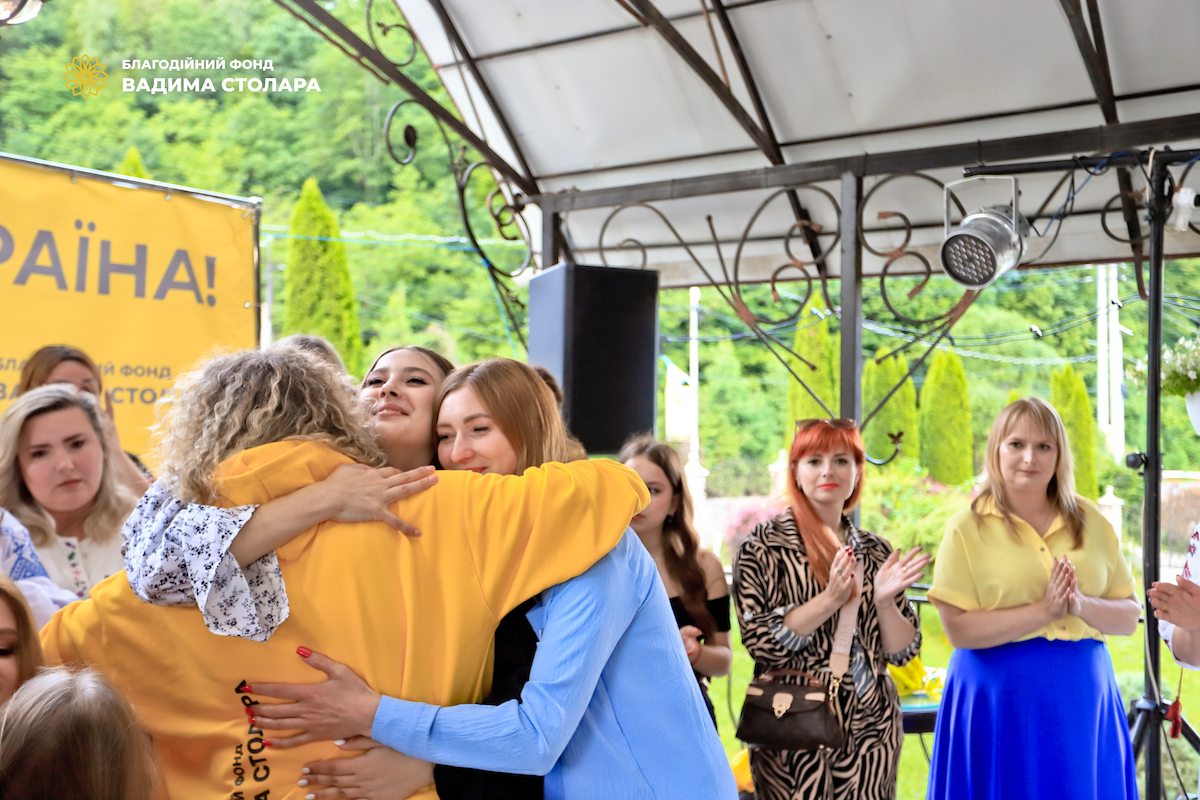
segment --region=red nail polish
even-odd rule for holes
[[[247,694],[253,692],[252,686],[251,686],[247,684],[242,687],[242,692]]]
[[[248,716],[252,716],[253,714],[252,707],[247,706],[243,708]]]
[[[248,720],[250,726],[252,727],[256,727],[256,718],[252,716],[250,716]]]
[[[267,739],[263,741],[263,745],[267,747],[273,747],[273,743],[271,740]]]
[[[303,658],[308,658],[312,655],[312,650],[306,647],[301,646],[298,647],[296,652]]]

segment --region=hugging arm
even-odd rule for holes
[[[504,772],[543,775],[550,771],[573,736],[594,693],[602,671],[637,610],[639,599],[632,584],[605,558],[584,575],[548,590],[545,599],[545,625],[528,681],[522,691],[520,702],[509,701],[499,706],[463,705],[446,708],[389,698],[381,700],[371,731],[372,738],[408,755],[441,764]]]
[[[256,722],[262,729],[306,731],[298,736],[272,740],[275,747],[289,747],[309,742],[369,735],[373,740],[418,759],[444,765],[503,772],[542,775],[551,770],[573,735],[594,693],[602,671],[641,603],[627,571],[608,557],[577,578],[550,589],[543,594],[544,630],[520,702],[509,701],[499,706],[459,705],[447,708],[376,695],[348,669],[312,654],[310,663],[331,675],[332,681],[301,686],[255,685],[255,693],[298,701],[291,704],[255,706]]]
[[[341,465],[326,479],[259,506],[249,505],[229,509],[197,504],[186,504],[171,495],[161,481],[150,487],[124,526],[126,574],[136,595],[145,602],[166,606],[199,606],[210,632],[265,642],[289,614],[288,599],[274,549],[324,520],[359,521],[378,519],[407,532],[415,531],[391,512],[390,503],[430,487],[436,480],[431,467],[403,473],[389,468],[379,470],[359,465]]]

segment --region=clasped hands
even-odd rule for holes
[[[1041,603],[1051,622],[1058,621],[1069,614],[1078,617],[1082,615],[1084,597],[1079,590],[1074,567],[1066,556],[1054,559],[1049,582],[1043,596]]]

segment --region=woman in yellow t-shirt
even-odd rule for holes
[[[971,507],[951,517],[937,557],[930,597],[938,608],[948,640],[954,647],[937,722],[928,793],[930,800],[968,798],[1077,798],[1125,800],[1139,796],[1128,728],[1105,640],[1106,634],[1131,635],[1136,631],[1139,613],[1132,576],[1115,532],[1093,503],[1075,494],[1072,459],[1064,424],[1051,406],[1038,398],[1014,401],[997,416],[989,435],[986,454],[987,479]]]

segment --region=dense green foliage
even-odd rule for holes
[[[961,434],[972,429],[972,413],[969,403],[967,379],[960,357],[950,352],[939,349],[934,355],[922,391],[920,411],[920,463],[934,480],[947,485],[960,485],[974,477],[972,438]]]
[[[1099,496],[1096,474],[1096,424],[1091,405],[1083,379],[1069,364],[1051,374],[1051,403],[1062,418],[1067,433],[1074,462],[1074,474],[1077,493],[1092,500],[1097,500]]]
[[[905,358],[900,354],[884,359],[894,348],[883,347],[877,352],[874,358],[867,358],[864,366],[862,382],[863,399],[862,404],[864,417],[872,412],[894,387],[901,385],[870,421],[864,432],[864,442],[868,454],[876,458],[888,458],[895,449],[889,434],[903,434],[900,443],[901,453],[917,459],[920,453],[920,436],[917,405],[917,394],[911,378],[903,379],[910,368]]]
[[[338,234],[336,218],[326,204],[315,179],[310,178],[304,183],[299,201],[295,204],[289,231],[294,238],[290,242],[288,280],[282,334],[307,333],[320,335],[334,345],[351,374],[362,374],[363,346],[347,262],[344,242],[329,240]]]
[[[135,147],[145,173],[165,181],[265,199],[262,233],[264,279],[273,282],[275,334],[281,326],[293,271],[288,226],[305,178],[314,177],[345,236],[345,253],[363,345],[369,355],[386,345],[414,341],[431,345],[460,364],[495,354],[524,356],[502,316],[479,256],[464,247],[452,172],[434,121],[410,106],[399,112],[397,125],[412,124],[419,135],[414,163],[401,167],[388,156],[381,128],[388,109],[404,95],[382,84],[275,4],[212,0],[54,0],[33,23],[0,35],[0,150],[97,169],[126,171],[123,157]],[[1011,271],[982,293],[951,333],[969,387],[971,472],[978,472],[990,423],[1012,396],[1049,396],[1051,372],[1071,358],[1090,395],[1095,392],[1094,323],[1084,322],[1039,339],[1028,333],[1031,324],[1049,332],[1054,323],[1095,309],[1094,267]],[[793,419],[825,414],[710,287],[703,294],[701,361],[703,456],[714,494],[759,492],[768,466],[791,440]],[[251,74],[229,69],[168,73],[122,69],[122,59],[187,58],[273,58],[275,77],[318,78],[322,91],[294,93],[210,92],[122,92],[125,77],[224,78]],[[815,298],[794,323],[771,328],[777,336],[820,367],[792,366],[840,416],[840,321]],[[910,317],[931,318],[953,307],[963,290],[937,275],[910,299],[919,278],[889,278],[888,294],[896,308]],[[1200,470],[1200,438],[1193,433],[1181,397],[1163,398],[1164,467]],[[661,296],[661,350],[687,369],[687,292],[671,290]],[[62,82],[63,64],[86,52],[107,65],[108,83],[95,97],[74,97]],[[748,287],[743,294],[750,308],[778,320],[796,310],[800,285],[781,284],[779,303],[764,288]],[[1098,486],[1113,483],[1127,500],[1127,518],[1138,514],[1140,481],[1102,454]],[[1127,358],[1145,353],[1146,305],[1132,298],[1121,312]],[[1127,449],[1145,449],[1144,389],[1130,385],[1126,403]],[[1200,294],[1200,259],[1168,264],[1166,291],[1190,297]],[[404,73],[451,107],[431,65],[420,54]],[[880,323],[902,325],[882,303],[877,280],[864,285],[864,315]],[[1165,342],[1196,335],[1196,323],[1179,308],[1167,307]],[[924,396],[932,361],[919,345],[903,353],[916,368],[911,385]],[[876,327],[864,331],[864,356],[896,348],[902,341]],[[362,3],[337,3],[334,13],[353,30],[365,35]],[[870,439],[886,434],[893,404],[909,390],[904,387],[865,431]],[[473,209],[495,184],[479,169],[468,191]],[[485,243],[493,262],[512,266],[519,248]],[[864,385],[864,412],[883,387],[878,371]],[[905,429],[905,455],[918,456],[920,428]],[[1122,294],[1134,295],[1133,269],[1121,267]],[[476,228],[481,237],[495,236],[490,220],[480,212]],[[838,281],[830,282],[829,296],[838,298]],[[995,333],[1020,333],[1001,342]]]

